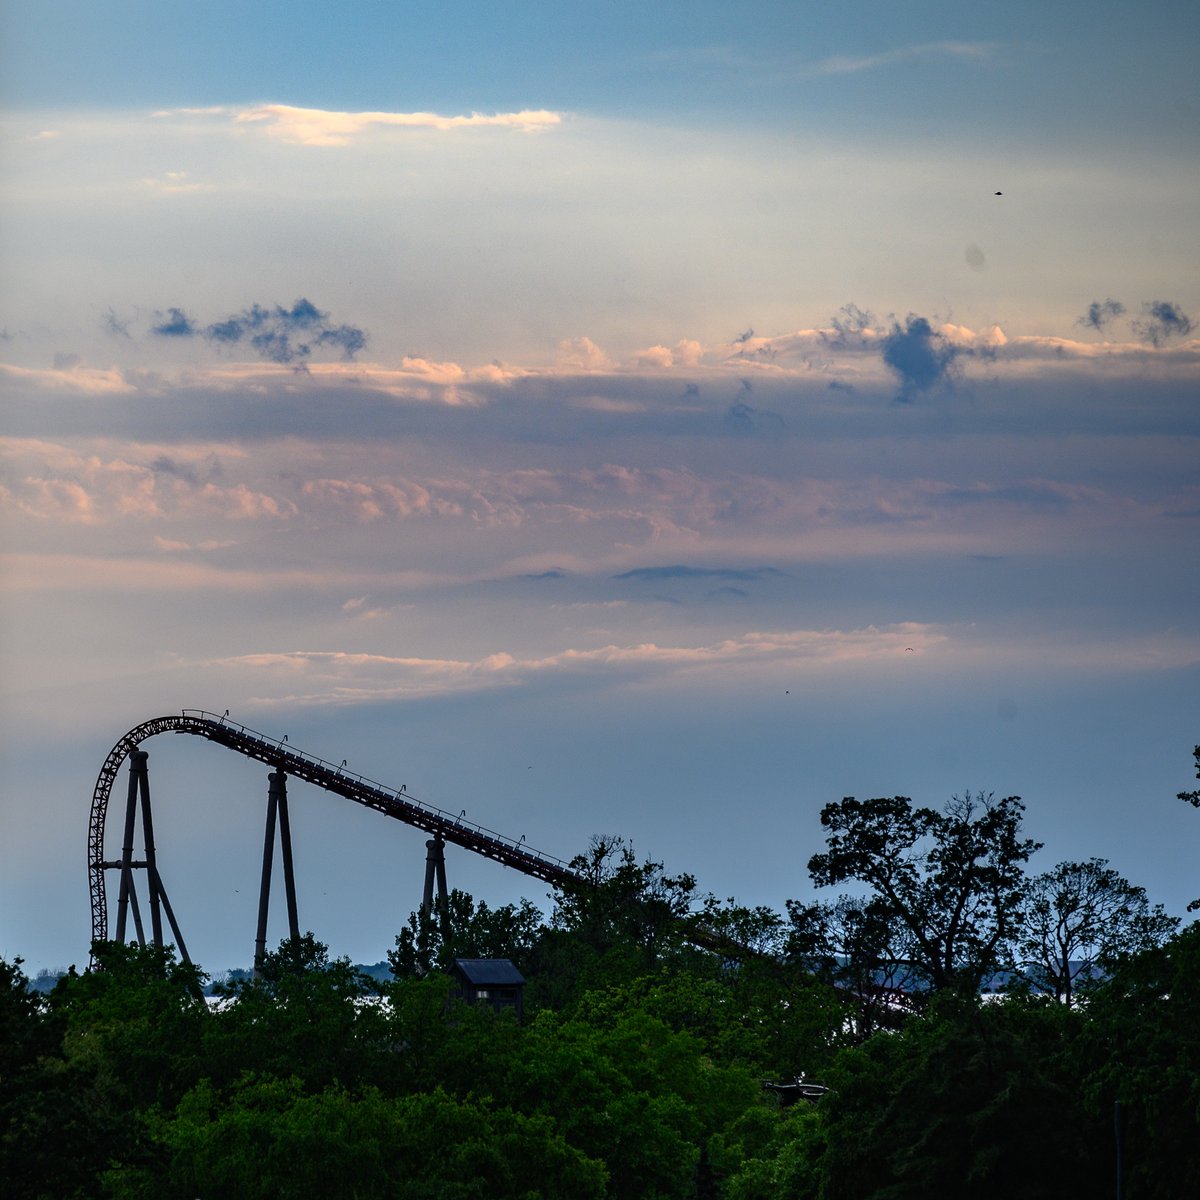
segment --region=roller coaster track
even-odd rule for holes
[[[88,856],[93,941],[108,939],[108,916],[104,871],[122,866],[121,862],[104,860],[105,823],[112,788],[123,762],[148,738],[167,732],[201,737],[367,807],[456,845],[556,887],[584,882],[565,862],[498,833],[415,799],[404,788],[393,789],[338,766],[290,746],[285,739],[275,739],[205,710],[182,710],[180,714],[155,717],[127,732],[110,751],[100,771],[94,790],[89,823]]]

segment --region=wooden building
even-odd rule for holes
[[[456,996],[465,1002],[473,1004],[488,1004],[497,1012],[511,1008],[519,1019],[523,1012],[523,990],[526,980],[509,959],[477,959],[455,958],[451,973],[456,983]]]

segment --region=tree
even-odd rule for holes
[[[63,1042],[66,1060],[91,1074],[115,1105],[142,1108],[155,1103],[170,1105],[195,1082],[202,1069],[202,1043],[209,1017],[202,989],[206,977],[195,964],[177,961],[173,947],[140,946],[109,941],[93,943],[93,958],[98,968],[63,979],[49,998],[51,1012],[64,1027]]]
[[[844,895],[834,901],[808,904],[788,900],[787,908],[791,926],[787,944],[788,959],[796,967],[805,969],[834,988],[844,1004],[846,1029],[852,1040],[863,1041],[880,1027],[892,1026],[913,1008],[913,995],[925,987],[920,969],[903,956],[907,932],[887,902],[879,897],[866,899]]]
[[[825,1124],[818,1165],[821,1200],[924,1200],[929,1197],[968,1196],[975,1200],[1006,1200],[1015,1196],[1052,1200],[1071,1194],[1096,1195],[1109,1176],[1103,1153],[1110,1124],[1095,1121],[1080,1096],[1076,1046],[1084,1016],[1065,1007],[1021,997],[983,1004],[977,997],[943,993],[932,1000],[928,1012],[893,1033],[878,1033],[862,1046],[845,1050],[820,1079],[831,1088],[818,1104]]]
[[[457,1100],[438,1088],[430,1094],[387,1098],[371,1087],[357,1094],[336,1086],[308,1094],[296,1079],[247,1077],[225,1098],[203,1080],[171,1114],[152,1121],[160,1149],[159,1162],[149,1166],[118,1166],[108,1173],[105,1192],[121,1200],[222,1195],[275,1200],[320,1196],[338,1200],[475,1200],[483,1195],[503,1200],[599,1198],[605,1194],[605,1168],[567,1144],[548,1119],[530,1118],[476,1099]]]
[[[662,950],[679,942],[680,921],[687,916],[697,882],[688,873],[673,877],[666,875],[662,863],[647,860],[638,865],[632,846],[619,837],[593,836],[587,852],[576,856],[569,864],[583,883],[558,887],[551,922],[553,927],[573,932],[601,952],[622,946],[639,953],[649,962],[655,961]]]
[[[567,1008],[589,987],[633,979],[654,969],[687,944],[689,914],[696,883],[692,875],[667,876],[661,863],[647,860],[639,865],[632,847],[619,837],[593,836],[588,851],[569,862],[579,881],[556,886],[552,916],[531,957],[531,982],[526,994],[527,1007]]]
[[[827,831],[828,850],[811,858],[808,871],[817,887],[857,880],[871,889],[863,911],[871,920],[870,949],[887,975],[910,971],[919,985],[932,991],[957,988],[973,992],[1005,958],[1015,932],[1024,881],[1023,865],[1040,844],[1019,836],[1024,805],[1014,796],[997,801],[990,795],[955,797],[943,812],[915,807],[907,796],[860,801],[851,796],[825,806],[820,821]]]
[[[381,1006],[363,1003],[363,998],[376,990],[375,982],[356,970],[345,957],[330,959],[327,947],[310,933],[282,940],[277,950],[266,953],[259,965],[259,978],[224,984],[218,991],[226,998],[205,1029],[204,1053],[207,1076],[221,1088],[229,1086],[247,1071],[286,1077],[297,1076],[307,1088],[318,1088],[335,1081],[366,1081],[380,1066],[380,1047],[388,1043]]]
[[[1130,884],[1102,859],[1094,858],[1086,862],[1065,862],[1030,881],[1026,888],[1017,949],[1024,976],[1035,990],[1049,994],[1068,1006],[1074,1002],[1079,985],[1090,983],[1119,957],[1159,945],[1175,931],[1179,920],[1166,914],[1161,905],[1150,906],[1144,889]]]
[[[1200,789],[1189,792],[1181,792],[1177,794],[1177,798],[1200,809]],[[1197,778],[1200,779],[1200,744],[1194,750]],[[1191,912],[1200,909],[1200,898],[1191,902],[1188,906],[1188,911]]]
[[[1182,800],[1195,806],[1200,808],[1200,790],[1188,792],[1182,792],[1178,794],[1178,799]],[[1196,762],[1196,774],[1198,779],[1200,779],[1200,744],[1194,748],[1194,755]]]
[[[422,909],[410,914],[407,924],[397,937],[395,950],[387,953],[392,972],[396,978],[421,978],[435,970],[448,971],[455,958],[507,958],[524,972],[543,927],[542,912],[526,898],[517,906],[509,904],[492,909],[484,901],[476,902],[469,893],[454,888],[448,895],[444,925],[441,913]],[[443,931],[448,928],[449,939]]]
[[[1200,1195],[1200,1141],[1196,1138],[1200,1109],[1200,931],[1200,922],[1194,922],[1165,944],[1121,961],[1108,979],[1089,996],[1084,1033],[1085,1065],[1080,1071],[1079,1089],[1098,1127],[1106,1129],[1106,1167],[1114,1158],[1114,1104],[1120,1104],[1125,1194],[1143,1200],[1163,1200]]]

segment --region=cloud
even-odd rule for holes
[[[57,366],[52,370],[29,368],[0,363],[0,381],[35,388],[40,391],[56,391],[69,393],[116,394],[136,392],[136,387],[116,368],[92,368],[76,363],[68,368]]]
[[[857,56],[832,56],[817,63],[813,69],[816,74],[828,75],[857,73],[898,64],[939,58],[975,62],[991,57],[996,47],[996,43],[974,42],[941,41],[900,47],[873,55]]]
[[[1120,302],[1109,298],[1103,301],[1094,301],[1090,304],[1086,313],[1076,321],[1079,325],[1101,331],[1105,325],[1125,312],[1125,306]]]
[[[739,435],[752,434],[763,428],[778,430],[786,427],[786,422],[778,413],[758,409],[743,400],[737,400],[726,411],[723,418],[726,428]],[[748,386],[745,391],[750,391]]]
[[[180,194],[214,190],[213,185],[189,180],[189,173],[185,171],[168,171],[156,178],[144,178],[140,181],[146,187],[163,194]]]
[[[902,401],[911,401],[916,393],[926,392],[943,381],[961,350],[940,332],[934,330],[925,317],[909,314],[903,327],[894,321],[891,332],[883,339],[883,360],[900,378],[901,390],[897,398]]]
[[[611,368],[613,364],[603,350],[588,337],[583,336],[572,339],[563,340],[559,345],[559,364],[565,368],[572,368],[584,371],[597,371]]]
[[[129,330],[129,322],[118,317],[114,310],[110,306],[101,317],[101,326],[109,334],[129,340],[131,336]]]
[[[159,336],[168,337],[194,337],[200,332],[198,328],[182,309],[176,307],[172,307],[167,310],[166,317],[161,319],[158,324],[152,326],[151,332]]]
[[[674,357],[671,350],[667,347],[662,345],[656,345],[637,351],[634,355],[634,360],[638,366],[650,368],[668,368],[674,365]]]
[[[168,337],[202,337],[210,342],[225,345],[248,344],[261,358],[283,365],[304,361],[316,350],[327,346],[340,350],[344,359],[350,359],[365,347],[367,339],[364,330],[348,325],[336,325],[307,298],[299,298],[290,309],[279,305],[269,308],[256,304],[243,311],[201,328],[179,308],[170,308],[166,318],[150,329],[153,334]]]
[[[213,482],[223,475],[224,469],[220,460],[215,454],[210,453],[204,461],[205,471],[201,472],[194,464],[178,462],[174,457],[164,454],[159,455],[149,463],[150,470],[157,474],[173,477],[193,486],[199,486]]]
[[[539,680],[583,675],[614,682],[647,675],[666,676],[715,668],[784,666],[800,670],[863,660],[904,661],[911,646],[920,655],[948,640],[946,634],[929,625],[907,622],[893,625],[846,630],[795,630],[775,632],[749,632],[713,643],[694,645],[612,644],[591,648],[569,648],[546,656],[521,658],[501,650],[470,661],[396,656],[378,654],[304,650],[254,653],[196,663],[195,667],[251,674],[249,685],[258,691],[255,703],[271,706],[285,704],[342,705],[389,700],[406,700],[527,685]]]
[[[717,579],[744,582],[754,582],[767,578],[782,577],[785,573],[773,567],[745,568],[701,568],[677,564],[668,566],[636,568],[614,576],[618,580],[628,580],[640,582],[656,582],[664,580],[693,579]]]
[[[18,510],[25,515],[41,520],[55,519],[90,524],[96,520],[95,505],[92,497],[82,485],[73,481],[49,479],[30,476],[21,481],[21,495],[14,497]]]
[[[872,331],[875,317],[867,310],[863,310],[853,303],[847,303],[831,318],[832,334],[821,331],[821,339],[830,346],[842,348],[862,345],[866,336]]]
[[[103,453],[81,451],[65,445],[19,439],[0,439],[0,464],[11,478],[20,478],[11,493],[18,512],[26,516],[119,526],[124,521],[166,520],[211,522],[213,518],[234,521],[289,519],[297,514],[299,508],[287,497],[268,494],[255,481],[219,482],[225,469],[214,453],[195,452],[191,463],[160,452],[146,453],[131,444]]]
[[[1134,322],[1134,331],[1144,341],[1157,348],[1164,342],[1175,337],[1186,337],[1195,327],[1193,320],[1175,303],[1167,301],[1151,301],[1143,305],[1143,319]]]
[[[238,127],[261,126],[270,136],[289,143],[313,147],[344,146],[372,129],[387,128],[425,129],[445,132],[470,129],[499,128],[529,133],[552,129],[563,121],[561,114],[547,110],[528,110],[492,114],[474,113],[450,116],[429,112],[342,111],[300,107],[277,103],[240,107],[185,108],[156,111],[153,116],[160,119],[182,116],[219,116],[231,118]]]
[[[927,484],[923,490],[928,503],[941,506],[1013,505],[1043,511],[1062,511],[1079,504],[1097,505],[1104,501],[1105,495],[1097,489],[1047,480],[1026,480],[1002,485],[975,483],[969,485]]]

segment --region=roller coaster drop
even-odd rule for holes
[[[271,766],[255,954],[256,966],[265,951],[267,917],[274,846],[278,829],[291,936],[299,936],[286,789],[287,776],[299,778],[428,833],[423,909],[432,910],[435,878],[441,910],[445,914],[446,884],[443,844],[450,842],[557,887],[583,882],[566,863],[492,831],[412,798],[404,788],[391,789],[344,769],[289,746],[286,737],[276,740],[221,716],[200,710],[182,710],[180,714],[152,718],[124,734],[106,758],[95,785],[89,824],[88,855],[93,941],[108,939],[108,916],[105,871],[120,871],[116,941],[125,941],[128,914],[131,910],[139,943],[146,939],[134,881],[134,870],[145,870],[153,943],[163,946],[162,918],[165,913],[181,957],[187,962],[186,948],[157,868],[150,799],[147,753],[139,748],[144,740],[166,731],[202,737]],[[121,858],[104,859],[105,822],[112,788],[124,759],[131,759]],[[134,858],[135,826],[140,806],[145,855],[140,861]]]

